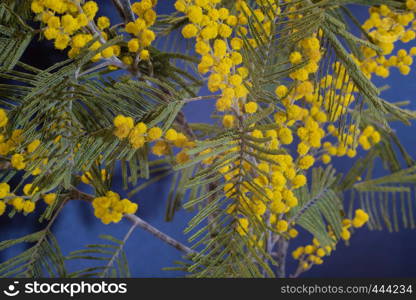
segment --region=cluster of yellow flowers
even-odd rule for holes
[[[113,122],[115,127],[114,133],[119,139],[123,139],[128,138],[129,142],[134,149],[138,149],[144,146],[144,143],[154,141],[160,139],[162,135],[162,131],[159,127],[155,127],[148,129],[146,123],[140,122],[135,125],[132,117],[126,117],[122,115],[119,115],[114,118]]]
[[[82,6],[79,0],[33,0],[31,4],[32,11],[37,15],[37,19],[47,26],[43,30],[44,37],[49,40],[53,40],[55,48],[62,50],[71,47],[67,55],[71,58],[76,57],[85,46],[89,45],[89,50],[94,51],[99,49],[109,38],[110,33],[109,29],[111,24],[109,18],[105,16],[99,17],[95,20],[99,7],[95,1],[86,1]],[[114,45],[106,48],[93,57],[92,61],[96,61],[114,56],[120,57],[125,64],[130,65],[134,62],[135,55],[138,54],[137,62],[141,60],[148,60],[150,56],[149,52],[146,48],[151,45],[155,38],[155,33],[148,28],[153,25],[156,19],[156,13],[152,8],[157,4],[157,0],[143,0],[132,4],[132,10],[138,17],[134,22],[130,22],[125,26],[124,30],[133,35],[126,46],[122,43],[119,45]],[[91,44],[90,42],[98,35],[98,40]]]
[[[230,171],[231,165],[219,170],[224,173],[224,178],[228,182],[224,189],[227,197],[232,198],[236,198],[236,202],[227,209],[229,213],[236,212],[244,216],[255,214],[259,219],[264,218],[264,221],[269,223],[274,226],[276,231],[281,234],[289,234],[290,237],[296,237],[297,231],[293,228],[289,228],[294,224],[289,224],[283,215],[298,205],[298,200],[293,191],[298,188],[306,184],[307,180],[305,175],[302,172],[302,168],[307,169],[311,167],[314,162],[313,156],[305,156],[298,164],[294,161],[291,155],[270,155],[269,159],[273,159],[274,163],[260,163],[255,167],[246,162],[242,163],[242,167],[243,171],[238,170],[234,171]],[[253,171],[257,171],[257,175],[252,182],[243,181],[239,186],[235,185],[232,180],[238,172],[249,173]],[[237,229],[241,234],[246,235],[249,223],[247,218],[243,217],[238,220],[239,224]],[[261,196],[252,192],[252,185],[254,185],[263,190],[265,195]]]
[[[137,211],[138,205],[131,202],[127,199],[120,200],[120,195],[112,191],[108,191],[105,195],[101,197],[97,197],[92,201],[92,205],[94,209],[94,213],[96,217],[100,219],[104,224],[109,224],[112,222],[116,223],[120,221],[124,213],[134,213]],[[96,166],[100,168],[100,179],[103,184],[108,178],[109,180],[109,175],[106,169],[101,169],[102,154],[95,162]],[[93,173],[90,171],[84,171],[80,178],[82,183],[89,185],[93,185]]]
[[[146,49],[155,39],[155,33],[148,28],[155,23],[157,17],[156,13],[152,8],[157,4],[157,0],[142,0],[141,2],[137,2],[132,5],[132,10],[139,18],[133,22],[129,22],[124,29],[135,37],[128,41],[128,51],[134,54],[139,53],[140,60],[148,60],[150,56],[150,52]],[[130,56],[124,56],[122,61],[129,65],[133,63],[133,58]]]
[[[242,103],[247,113],[254,113],[257,109],[257,103],[253,102],[246,102],[246,98],[248,91],[243,82],[248,76],[248,69],[240,66],[243,60],[241,53],[239,51],[243,45],[243,40],[238,36],[247,33],[247,29],[239,25],[247,25],[247,19],[241,11],[239,16],[232,15],[227,8],[223,8],[217,9],[216,6],[222,1],[218,0],[194,1],[177,0],[175,4],[177,10],[186,14],[190,23],[183,27],[182,33],[185,38],[196,38],[195,51],[201,55],[201,60],[198,66],[198,71],[202,74],[209,74],[208,79],[208,89],[212,92],[221,92],[221,96],[216,103],[217,110],[222,112],[231,110],[232,107],[240,110],[240,105]],[[234,116],[230,114],[224,115],[223,124],[227,127],[234,127]],[[238,10],[245,9],[248,14],[250,12],[244,1],[236,1],[236,6]],[[260,9],[255,11],[259,17],[265,19]]]
[[[19,150],[24,138],[22,137],[23,131],[20,129],[14,129],[9,139],[5,133],[6,132],[0,133],[0,155],[5,156],[11,156],[10,158],[11,166],[17,170],[21,170],[25,169],[35,176],[38,175],[42,172],[41,166],[47,165],[48,159],[41,159],[32,154],[40,146],[41,142],[39,139],[34,139],[32,142],[28,144],[24,150]],[[6,111],[0,108],[0,129],[4,131],[5,128],[8,123],[8,119]],[[28,162],[39,162],[36,167],[29,170],[28,167]]]
[[[227,208],[227,212],[237,217],[236,228],[238,233],[262,245],[263,239],[253,234],[248,216],[253,215],[286,239],[295,238],[298,233],[286,214],[299,203],[294,191],[307,184],[306,172],[318,161],[328,165],[334,157],[356,157],[358,145],[367,150],[381,141],[380,133],[371,125],[360,128],[352,124],[341,133],[335,125],[354,103],[357,95],[357,89],[350,79],[344,66],[339,62],[334,62],[329,72],[315,85],[323,51],[320,39],[323,33],[319,31],[299,41],[287,56],[287,61],[293,69],[286,80],[279,83],[274,90],[277,104],[274,113],[274,129],[263,130],[253,124],[246,138],[254,146],[244,150],[261,155],[264,160],[248,159],[226,165],[219,170],[227,183],[224,188],[225,196],[236,201]],[[210,92],[217,93],[216,109],[221,115],[221,123],[224,128],[238,128],[245,119],[262,108],[250,98],[249,89],[254,85],[249,70],[243,64],[243,46],[258,47],[258,43],[269,39],[275,16],[281,14],[285,6],[279,6],[273,0],[256,0],[257,8],[249,8],[246,0],[235,0],[235,11],[220,6],[221,0],[176,0],[175,5],[176,10],[186,15],[189,21],[182,29],[182,36],[187,39],[195,39],[195,52],[201,56],[197,71],[207,78],[207,85]],[[96,18],[99,7],[95,1],[88,1],[82,4],[77,0],[32,0],[32,10],[46,27],[42,30],[47,40],[53,40],[57,49],[70,47],[69,56],[74,58],[87,44],[92,51],[99,49],[110,37],[110,20],[104,16]],[[370,17],[362,26],[382,50],[381,54],[368,47],[363,47],[364,60],[353,57],[366,76],[371,77],[373,73],[381,77],[388,77],[390,67],[397,67],[402,74],[407,75],[413,62],[412,56],[416,55],[416,47],[411,49],[409,53],[403,49],[398,50],[396,55],[392,55],[397,41],[408,42],[416,38],[416,21],[413,21],[416,10],[416,0],[406,0],[408,12],[395,11],[384,5],[370,8]],[[151,152],[158,156],[172,154],[172,147],[183,149],[176,154],[176,163],[183,163],[191,159],[186,151],[197,144],[173,128],[164,131],[158,127],[149,128],[144,122],[135,123],[133,118],[117,114],[113,121],[115,137],[128,142],[133,149],[139,149],[149,142],[155,142]],[[127,42],[106,48],[94,57],[93,61],[117,56],[128,66],[150,58],[149,47],[155,39],[155,34],[151,29],[157,18],[154,8],[158,0],[142,0],[131,5],[137,19],[125,25],[124,30],[130,35]],[[106,224],[119,222],[125,214],[136,213],[138,205],[127,199],[121,199],[117,193],[110,191],[104,195],[93,200],[94,214]],[[324,247],[314,238],[312,244],[296,249],[293,256],[304,270],[323,262],[323,257],[331,253],[337,241],[335,234],[330,227],[329,232],[334,241],[333,245]],[[351,235],[351,229],[363,226],[368,220],[368,215],[359,208],[352,220],[344,218],[341,239],[348,241]],[[27,150],[12,155],[11,162],[13,167],[19,170],[25,169],[30,156],[41,144],[41,140],[34,140],[27,146]],[[22,141],[22,132],[16,129],[8,140],[0,136],[0,155],[11,154]],[[34,210],[34,202],[17,197],[9,202],[18,210],[29,212]],[[282,18],[302,18],[300,0],[299,4],[290,5]],[[223,154],[203,160],[203,164],[207,166],[233,152],[241,151],[242,144],[236,143],[234,148]],[[249,18],[255,20],[254,29],[262,34],[254,39],[250,34]],[[7,126],[7,114],[0,109],[0,128]],[[55,202],[56,194],[46,194],[43,199],[49,204]],[[91,184],[91,173],[87,171],[81,177],[82,182]],[[6,198],[11,188],[0,185],[0,197],[4,188]],[[0,212],[5,211],[7,200],[0,201]],[[103,168],[101,175],[103,181],[108,177],[107,171]],[[42,171],[38,166],[31,174],[37,175]],[[197,155],[209,154],[212,149],[207,149]],[[250,178],[250,182],[239,180],[235,178]],[[30,188],[26,187],[24,193],[28,195]],[[269,152],[265,155],[259,148]],[[90,43],[97,36],[97,41]]]
[[[146,123],[140,122],[135,125],[133,118],[119,115],[114,118],[113,122],[115,127],[114,134],[120,139],[128,139],[131,146],[135,149],[143,147],[146,142],[156,142],[152,148],[152,153],[158,156],[166,155],[171,153],[173,147],[182,148],[184,149],[175,155],[177,163],[184,163],[189,159],[189,155],[186,152],[186,150],[195,146],[195,142],[189,140],[187,136],[180,132],[178,132],[172,128],[168,129],[164,134],[161,128],[155,127],[148,129]]]
[[[270,151],[285,150],[287,154],[271,154],[264,157],[272,163],[242,161],[242,169],[231,164],[220,169],[227,183],[224,190],[227,197],[236,199],[235,203],[228,208],[228,212],[240,215],[235,229],[242,235],[249,233],[249,220],[244,216],[254,213],[257,217],[274,226],[276,231],[289,237],[297,237],[297,232],[285,218],[285,214],[298,205],[298,200],[292,191],[307,183],[305,172],[315,164],[316,159],[322,159],[324,163],[330,163],[331,155],[355,157],[356,153],[356,138],[366,151],[374,144],[380,141],[380,134],[370,126],[359,136],[360,130],[351,125],[349,132],[340,134],[332,123],[336,122],[354,100],[353,92],[357,91],[352,84],[345,87],[346,69],[339,63],[333,63],[333,75],[328,75],[322,80],[320,89],[315,89],[311,77],[317,73],[322,55],[318,33],[300,41],[295,49],[290,53],[288,59],[295,69],[288,77],[293,80],[290,84],[277,86],[274,93],[283,105],[274,116],[278,129],[263,130],[253,129],[250,134],[254,141],[268,139],[259,145]],[[235,1],[237,15],[233,15],[225,8],[216,9],[218,1],[177,0],[175,4],[177,10],[186,14],[190,23],[182,28],[182,33],[185,38],[196,38],[195,51],[202,56],[197,70],[202,74],[208,74],[208,89],[212,92],[221,92],[216,104],[217,111],[225,113],[221,123],[226,129],[238,126],[236,120],[245,115],[256,113],[259,108],[257,103],[249,100],[247,87],[251,86],[248,69],[242,66],[242,56],[239,51],[243,46],[243,39],[248,40],[252,48],[257,46],[256,40],[250,38],[247,26],[250,17],[259,21],[255,23],[259,32],[264,32],[265,38],[270,31],[270,16],[281,13],[280,7],[269,1],[257,1],[258,9],[250,10],[245,1]],[[251,182],[240,182],[237,187],[234,181],[239,172],[250,174],[256,174]],[[337,143],[321,142],[327,134],[324,128],[328,122],[328,134],[338,138]],[[298,136],[297,153],[292,155],[289,148],[295,140],[294,133]],[[259,196],[252,193],[253,184],[263,191],[265,196]],[[223,155],[241,149],[239,144]],[[203,160],[206,165],[212,164],[215,158]],[[334,94],[333,84],[339,89],[339,94]],[[203,155],[212,151],[208,149],[199,154]],[[294,13],[294,5],[289,8]],[[306,61],[303,67],[298,66]],[[252,152],[257,153],[255,147]]]
[[[104,224],[108,224],[112,222],[117,223],[122,220],[123,214],[135,214],[139,206],[135,203],[134,203],[127,199],[120,199],[120,195],[112,191],[108,191],[104,196],[98,197],[93,200],[92,204],[94,209],[94,213],[96,217],[100,219]]]
[[[41,141],[38,139],[36,139],[27,145],[26,150],[16,153],[11,156],[11,164],[15,169],[20,170],[26,169],[28,171],[34,176],[41,174],[42,170],[42,166],[47,165],[49,159],[45,158],[44,159],[36,157],[33,153],[41,144]],[[11,138],[4,143],[8,146],[4,148],[4,153],[14,152],[16,148],[22,141],[22,131],[18,129],[13,131]],[[28,170],[28,162],[32,162],[40,161],[34,169],[32,170]]]
[[[259,105],[253,101],[248,101],[248,90],[246,86],[251,86],[248,69],[242,66],[243,59],[240,51],[246,38],[252,47],[257,47],[256,41],[248,36],[247,24],[250,17],[256,18],[260,22],[266,37],[270,29],[271,23],[270,16],[264,14],[264,10],[260,9],[250,10],[245,1],[236,1],[235,5],[237,14],[233,16],[227,8],[217,8],[217,4],[221,1],[190,1],[178,0],[175,4],[176,9],[186,14],[190,23],[182,28],[182,33],[185,38],[196,38],[195,51],[202,56],[198,68],[199,72],[204,75],[208,73],[208,89],[212,92],[221,92],[216,104],[217,111],[225,113],[222,120],[223,126],[227,128],[237,127],[237,117],[246,114],[250,115],[256,113]],[[230,198],[237,198],[237,203],[228,208],[228,212],[244,215],[254,212],[258,217],[265,215],[268,207],[273,212],[271,222],[276,223],[277,231],[286,232],[288,225],[286,220],[277,220],[277,215],[287,212],[299,202],[291,190],[306,184],[306,177],[298,171],[295,163],[290,155],[278,155],[271,158],[277,162],[273,164],[261,163],[254,168],[247,162],[242,162],[243,170],[248,173],[256,169],[260,172],[257,177],[253,179],[254,184],[265,190],[269,203],[251,194],[251,183],[243,181],[237,188],[233,180],[240,171],[236,166],[230,164],[219,170],[224,174],[224,178],[228,183],[224,188],[226,195]],[[272,129],[265,132],[256,129],[250,134],[255,138],[267,137],[271,140],[266,146],[273,150],[279,149],[279,140],[283,140],[283,144],[291,144],[291,131],[285,127],[278,131]],[[237,229],[242,235],[246,234],[249,223],[247,218],[240,218]],[[313,163],[313,157],[307,156],[301,160],[302,169],[308,169]],[[268,3],[266,6],[278,13],[280,10],[275,3]],[[207,165],[214,163],[214,158],[209,158],[202,162]],[[204,155],[209,153],[212,149],[207,149],[199,154]],[[239,151],[240,145],[227,152]],[[263,174],[272,174],[271,180]],[[239,189],[238,197],[235,191]]]
[[[292,252],[292,257],[297,260],[299,260],[299,266],[300,270],[305,271],[309,269],[314,265],[319,265],[323,263],[323,257],[330,255],[335,248],[337,243],[337,238],[331,228],[328,228],[329,234],[333,241],[332,245],[321,247],[319,241],[313,237],[312,244],[304,246],[299,247]],[[361,209],[356,209],[354,218],[351,220],[347,218],[343,220],[343,226],[340,237],[345,241],[349,240],[351,236],[351,231],[349,230],[353,227],[356,228],[360,228],[367,222],[369,218],[368,214]]]
[[[290,144],[293,139],[291,132],[295,131],[300,142],[297,146],[298,156],[302,157],[311,153],[326,164],[331,163],[331,156],[343,157],[341,156],[355,157],[357,153],[356,146],[361,145],[364,150],[368,150],[380,141],[380,134],[371,126],[364,128],[362,133],[355,125],[351,125],[346,132],[339,132],[334,124],[344,114],[355,99],[356,88],[352,83],[344,84],[349,80],[345,68],[338,61],[332,64],[332,73],[322,77],[319,87],[315,89],[308,76],[317,72],[317,65],[320,59],[319,48],[319,41],[315,36],[299,42],[300,50],[290,53],[290,60],[295,64],[300,62],[299,57],[308,56],[308,64],[292,73],[290,77],[296,77],[290,91],[286,85],[280,85],[275,89],[276,96],[281,99],[286,109],[275,114],[275,119],[277,123],[282,125],[282,130],[287,133],[283,136]],[[330,136],[335,137],[335,142],[327,141],[323,142],[323,139]],[[315,155],[321,147],[320,155]],[[303,73],[306,77],[297,77]],[[300,100],[300,105],[295,103]]]
[[[187,154],[187,150],[194,147],[196,145],[195,141],[190,141],[186,135],[180,132],[177,132],[175,129],[171,128],[166,131],[163,137],[163,139],[156,142],[152,149],[152,153],[158,156],[166,155],[171,153],[173,147],[176,147],[182,150],[176,154],[176,162],[180,164],[185,162],[189,160],[189,155]]]
[[[410,74],[410,67],[413,62],[412,56],[416,56],[416,47],[412,48],[409,53],[404,49],[397,50],[396,55],[391,55],[395,48],[395,43],[399,41],[406,43],[410,42],[416,38],[416,21],[414,21],[414,12],[416,12],[415,4],[415,0],[408,0],[406,3],[408,10],[404,12],[394,11],[385,5],[375,6],[370,8],[370,18],[362,25],[376,44],[382,49],[382,53],[378,54],[375,50],[367,47],[363,47],[364,60],[360,61],[356,60],[359,65],[366,76],[371,77],[372,74],[385,78],[389,76],[390,72],[390,67],[397,67],[401,74],[406,75]]]
[[[32,184],[26,184],[23,189],[24,196],[18,196],[10,192],[10,187],[8,183],[0,183],[0,216],[4,214],[6,210],[6,204],[12,207],[15,211],[20,212],[22,211],[26,214],[32,213],[35,209],[36,205],[36,202],[31,200],[31,196],[40,190],[37,187],[33,188]],[[57,197],[55,193],[48,193],[43,195],[43,198],[46,204],[51,205],[53,204]]]
[[[86,27],[94,18],[98,10],[98,6],[96,2],[92,1],[87,1],[81,8],[79,1],[63,0],[33,0],[31,6],[32,10],[41,22],[47,25],[43,32],[46,39],[50,40],[54,40],[54,46],[58,49],[62,50],[66,48],[71,44],[74,49],[79,49],[85,46],[92,39],[92,35],[75,35],[75,33]]]
[[[6,111],[0,108],[0,129],[4,131],[0,135],[0,155],[6,157],[10,156],[10,162],[12,167],[18,170],[22,170],[25,169],[34,176],[39,175],[42,171],[41,167],[37,166],[29,170],[28,167],[28,162],[41,162],[36,165],[46,165],[49,160],[39,158],[33,155],[33,152],[40,146],[41,142],[39,139],[35,139],[27,145],[23,151],[18,152],[19,147],[20,148],[23,141],[23,131],[20,129],[13,130],[10,137],[6,139],[5,129],[9,120]],[[37,188],[32,188],[32,183],[28,183],[24,186],[23,191],[24,196],[17,196],[13,193],[10,192],[10,187],[8,183],[0,183],[0,216],[6,211],[6,204],[10,205],[18,212],[30,213],[35,210],[36,202],[31,200],[32,196],[40,190]],[[56,193],[49,193],[43,195],[44,202],[50,205],[56,200]]]

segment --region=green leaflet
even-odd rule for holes
[[[108,278],[126,278],[130,277],[129,267],[125,253],[123,249],[125,243],[109,235],[100,235],[100,238],[106,243],[102,244],[93,244],[87,245],[85,249],[73,251],[64,259],[69,260],[79,260],[100,261],[104,265],[82,269],[68,274],[68,278],[87,278],[91,277]]]
[[[33,37],[33,31],[18,14],[17,14],[5,3],[0,3],[0,50],[1,48],[0,57],[0,66],[10,70],[14,68],[23,54]]]
[[[47,229],[45,229],[14,240],[8,240],[0,242],[0,251],[18,244],[25,243],[31,243],[32,245],[26,250],[0,264],[0,277],[25,277],[29,278],[38,277],[45,277],[58,278],[67,276],[64,259],[57,242],[52,233]]]
[[[313,169],[312,178],[309,188],[305,186],[295,191],[297,197],[300,205],[291,210],[290,215],[289,222],[295,222],[315,236],[322,245],[329,245],[334,242],[328,235],[326,225],[330,225],[336,236],[339,237],[342,225],[341,213],[342,209],[342,203],[340,197],[333,191],[336,181],[335,170],[330,166],[324,170],[320,168]]]

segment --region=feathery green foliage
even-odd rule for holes
[[[280,229],[273,217],[284,220],[291,229],[296,224],[313,235],[323,248],[343,238],[344,217],[354,218],[353,211],[360,207],[370,215],[368,228],[398,230],[400,226],[414,228],[413,203],[416,174],[415,162],[389,125],[396,120],[408,125],[416,118],[416,112],[404,107],[404,103],[393,103],[381,98],[380,90],[358,64],[367,48],[381,56],[383,49],[355,18],[348,5],[355,4],[366,6],[386,5],[399,12],[406,10],[404,1],[327,0],[265,1],[245,1],[247,9],[238,8],[233,1],[222,1],[221,6],[245,21],[246,34],[240,29],[242,65],[247,69],[248,79],[241,84],[248,92],[248,100],[256,104],[255,113],[243,113],[244,101],[230,108],[235,124],[231,126],[221,125],[220,109],[213,116],[214,124],[187,123],[182,109],[190,102],[206,100],[197,96],[206,82],[193,42],[185,41],[180,34],[193,18],[177,13],[159,16],[152,27],[159,40],[146,48],[151,59],[141,59],[142,52],[134,51],[126,40],[128,23],[134,21],[136,12],[126,1],[115,5],[124,22],[106,29],[107,39],[103,37],[93,20],[84,27],[92,39],[72,58],[42,70],[19,61],[35,34],[42,31],[29,27],[32,17],[29,0],[5,0],[0,6],[0,105],[8,111],[4,136],[11,136],[15,130],[22,130],[22,142],[15,147],[16,154],[24,151],[36,138],[43,142],[30,154],[22,173],[11,167],[14,159],[0,155],[2,183],[21,177],[20,183],[12,188],[15,194],[30,180],[39,189],[26,193],[25,198],[37,201],[51,191],[56,191],[57,201],[48,207],[40,219],[52,222],[67,200],[78,199],[93,203],[96,215],[100,215],[96,198],[108,196],[118,169],[129,197],[134,197],[150,185],[164,178],[171,179],[166,208],[166,221],[173,220],[177,211],[183,208],[192,211],[193,216],[185,231],[192,246],[188,248],[136,219],[132,227],[141,226],[169,244],[185,252],[187,261],[179,267],[193,277],[280,277],[285,275],[283,258],[288,250],[279,246],[291,242],[288,230]],[[257,200],[259,209],[270,206],[275,196],[262,182],[274,182],[272,171],[284,168],[279,158],[296,151],[289,146],[269,147],[273,136],[255,136],[253,132],[282,129],[274,114],[289,114],[286,96],[278,96],[274,89],[281,84],[288,87],[288,96],[300,86],[291,76],[312,62],[304,56],[298,64],[289,59],[301,42],[312,36],[319,40],[319,69],[309,77],[318,98],[310,100],[322,105],[329,120],[336,119],[334,136],[344,137],[353,126],[363,129],[372,126],[382,138],[343,175],[332,166],[312,168],[307,184],[292,190],[297,203],[287,211],[272,214],[268,209],[261,218],[251,204]],[[106,243],[89,245],[64,257],[48,225],[46,229],[18,239],[0,242],[0,251],[21,243],[32,243],[28,249],[0,265],[0,276],[5,277],[129,277],[130,273],[124,249],[127,237],[123,242],[108,235],[100,236]],[[149,128],[160,127],[163,136],[156,143],[166,143],[168,133],[172,128],[186,136],[187,145],[179,147],[185,159],[169,146],[163,157],[156,159],[148,140],[140,147],[133,147],[129,133],[125,136],[115,134],[117,116],[129,117],[136,126],[142,122]],[[70,273],[65,270],[65,260],[84,260],[101,264]],[[94,196],[81,192],[77,187],[86,180],[94,189]],[[374,179],[373,169],[381,161],[387,175]],[[117,45],[124,55],[103,56],[105,50]],[[356,97],[353,105],[343,107],[339,98]],[[325,151],[315,146],[311,153],[320,159]],[[284,128],[296,132],[301,125],[293,123]],[[294,175],[309,175],[306,166]],[[250,226],[250,235],[241,223],[243,218]],[[32,178],[37,167],[46,170]],[[354,136],[351,144],[357,145],[359,136]],[[11,217],[19,211],[15,206],[10,213]],[[113,198],[105,208],[117,202]],[[217,93],[211,99],[222,98]],[[358,26],[360,36],[354,33]]]

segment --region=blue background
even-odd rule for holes
[[[356,232],[351,239],[351,245],[347,247],[340,243],[335,252],[326,259],[323,265],[315,267],[303,276],[308,277],[409,277],[416,276],[416,262],[413,258],[416,251],[416,231],[404,230],[398,233],[389,233],[385,231],[370,231],[365,228]],[[54,226],[53,230],[65,254],[77,249],[81,249],[86,245],[100,242],[99,235],[106,233],[121,239],[129,228],[130,223],[126,221],[110,225],[104,225],[94,217],[91,206],[82,201],[70,201]],[[165,244],[138,227],[129,240],[125,248],[130,264],[131,272],[134,277],[176,277],[184,274],[174,271],[162,271],[163,267],[174,266],[173,261],[181,259],[181,253]],[[140,204],[138,215],[164,232],[182,242],[187,243],[183,230],[193,213],[181,211],[177,213],[173,222],[168,223],[163,220],[170,179],[166,178],[141,192],[133,200]],[[410,108],[415,110],[416,106],[412,100],[416,97],[416,73],[413,71],[405,78],[395,68],[387,80],[376,80],[377,85],[389,84],[391,88],[383,93],[383,97],[391,101],[411,100]],[[28,217],[16,216],[11,220],[4,216],[0,218],[0,240],[16,238],[43,228],[37,221],[37,215]],[[37,67],[46,67],[64,58],[63,54],[52,49],[50,43],[42,41],[32,43],[23,60]],[[185,110],[189,122],[208,122],[211,104],[200,102],[188,105]],[[413,149],[416,149],[416,138],[414,132],[414,126],[408,127],[401,124],[394,124],[393,128],[397,130],[398,136],[413,156]],[[101,8],[100,13],[116,18],[114,9],[109,5],[109,1],[98,1]],[[349,159],[334,160],[336,168],[342,172],[348,169],[351,163]],[[15,247],[0,254],[0,263],[15,254],[23,248]],[[170,12],[172,1],[161,0],[158,12]],[[87,266],[83,261],[74,261],[69,264],[69,270],[76,270]],[[364,20],[368,11],[362,7],[353,11],[359,19]],[[302,233],[295,244],[310,243],[311,236]],[[125,195],[120,182],[116,182],[114,189]],[[295,266],[295,261],[289,258],[288,267],[289,273]],[[378,167],[374,176],[381,176],[385,172]],[[416,43],[410,42],[405,48]]]

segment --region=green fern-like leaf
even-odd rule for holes
[[[102,265],[90,267],[70,273],[67,276],[71,278],[81,278],[96,277],[105,278],[109,277],[114,278],[126,278],[130,277],[129,267],[125,253],[123,249],[125,243],[109,235],[100,235],[100,238],[104,240],[106,244],[91,244],[86,246],[86,249],[78,250],[72,252],[64,259],[69,260],[85,260],[91,262],[102,262]]]

